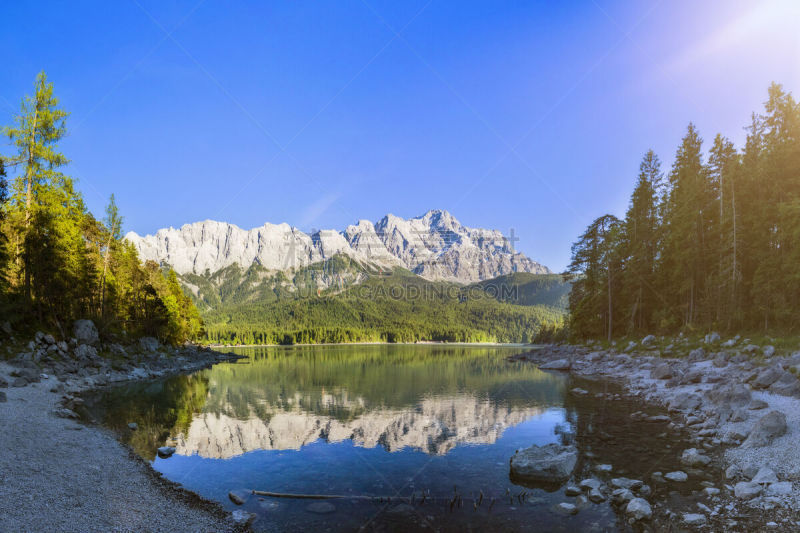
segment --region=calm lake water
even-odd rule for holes
[[[578,480],[591,474],[596,464],[612,464],[614,475],[649,480],[650,472],[679,470],[679,451],[691,446],[680,433],[670,432],[664,422],[634,422],[629,414],[637,410],[659,413],[627,400],[611,399],[614,387],[540,371],[531,363],[509,362],[507,357],[531,348],[459,346],[366,345],[362,346],[266,347],[234,350],[249,357],[186,376],[113,388],[86,398],[88,417],[112,428],[164,476],[232,510],[242,508],[258,516],[253,528],[266,531],[521,531],[620,531],[629,527],[608,503],[587,505],[575,516],[562,516],[553,509],[558,502],[576,502],[561,490],[550,492],[526,486],[509,478],[509,458],[520,448],[574,438],[581,452]],[[379,499],[298,500],[247,495],[250,489],[288,493],[374,496]],[[694,476],[669,496],[665,487],[653,486],[655,497],[682,498],[697,490],[700,477]],[[156,457],[156,448],[168,444],[178,449],[168,460]],[[239,491],[248,499],[241,508],[228,500],[229,491]],[[463,503],[450,505],[456,490]],[[138,431],[127,430],[128,422],[137,422]],[[588,394],[573,393],[575,387],[586,389]],[[414,496],[413,503],[397,499]]]

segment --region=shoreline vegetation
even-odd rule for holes
[[[53,86],[42,71],[36,78],[33,95],[24,97],[13,125],[1,129],[17,153],[0,156],[0,311],[5,322],[18,331],[44,329],[66,342],[69,326],[77,319],[93,319],[104,338],[113,341],[149,336],[171,344],[179,344],[202,335],[202,321],[193,302],[184,292],[174,271],[151,262],[142,264],[134,247],[122,237],[123,220],[112,194],[102,221],[88,211],[71,177],[62,171],[69,161],[59,150],[59,143],[67,134],[66,121],[69,113],[60,108]]]
[[[247,348],[270,347],[298,347],[321,346],[392,346],[396,345],[405,346],[422,346],[431,345],[454,346],[478,346],[501,347],[536,347],[540,344],[524,343],[507,343],[485,342],[458,342],[436,341],[397,342],[375,341],[373,342],[351,342],[329,343],[281,344],[238,344],[234,345],[226,344],[203,344],[201,345],[211,349],[222,348]]]

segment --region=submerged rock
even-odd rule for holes
[[[556,510],[564,514],[577,514],[578,510],[577,506],[573,504],[565,502],[561,502],[556,506]]]
[[[705,466],[711,462],[711,458],[707,456],[700,454],[697,449],[693,448],[685,450],[682,454],[681,459],[681,463],[688,466],[692,467]]]
[[[688,480],[688,476],[685,472],[681,471],[675,471],[665,474],[664,477],[666,479],[675,482],[684,482]]]
[[[517,451],[510,461],[511,475],[536,483],[548,485],[562,484],[572,475],[578,460],[578,449],[574,446],[564,446],[553,443],[543,446],[535,445],[523,450]]]
[[[305,507],[306,511],[316,514],[328,514],[336,512],[336,507],[332,503],[326,502],[315,502],[310,504]]]
[[[165,446],[161,447],[160,446],[157,450],[158,456],[162,458],[166,458],[170,457],[175,453],[176,449],[175,447]]]

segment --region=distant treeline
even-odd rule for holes
[[[401,273],[372,278],[339,294],[275,302],[256,302],[230,306],[206,314],[206,337],[210,342],[237,344],[291,344],[302,343],[439,341],[454,342],[532,342],[552,339],[560,333],[565,315],[560,309],[541,305],[529,306],[513,305],[485,296],[473,300],[465,297],[463,292],[447,290],[450,284],[428,281],[410,274]]]
[[[678,149],[671,169],[665,177],[657,157],[651,150],[644,157],[625,219],[608,214],[593,221],[573,246],[568,277],[574,281],[569,303],[571,332],[581,338],[609,338],[630,334],[676,332],[680,330],[732,329],[797,331],[800,324],[800,138],[800,105],[778,84],[771,85],[762,115],[753,113],[745,145],[741,151],[720,134],[715,137],[705,158],[700,135],[691,123]]]
[[[41,73],[36,79],[33,96],[25,96],[13,126],[1,128],[16,153],[0,157],[0,315],[23,328],[41,327],[64,337],[71,337],[71,322],[79,318],[93,318],[104,333],[125,333],[153,335],[166,342],[179,342],[196,337],[202,332],[202,321],[191,299],[185,295],[173,271],[164,271],[152,261],[142,266],[134,247],[122,239],[122,220],[112,195],[103,220],[96,219],[86,208],[80,193],[75,190],[72,178],[61,171],[70,161],[59,151],[58,142],[67,134],[66,123],[68,113],[61,109],[45,74]],[[6,180],[7,172],[13,176],[11,183]]]

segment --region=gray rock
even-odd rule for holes
[[[716,496],[720,494],[720,489],[715,487],[705,487],[702,492],[705,496],[710,497]]]
[[[336,512],[336,507],[332,504],[328,502],[316,502],[310,504],[305,507],[306,511],[316,514],[328,514]]]
[[[583,493],[583,490],[579,487],[575,485],[567,485],[565,489],[565,495],[568,496],[577,496]]]
[[[772,411],[760,418],[751,431],[749,436],[741,446],[746,448],[761,447],[769,445],[774,439],[785,434],[787,430],[786,418],[785,414],[779,411]]]
[[[564,446],[553,443],[543,446],[535,445],[523,450],[517,451],[510,461],[511,474],[535,483],[552,484],[560,484],[567,480],[572,474],[577,463],[578,451],[575,446]]]
[[[707,520],[705,515],[696,513],[684,513],[683,516],[683,523],[688,526],[701,526],[705,524]]]
[[[626,489],[638,490],[643,486],[643,482],[640,480],[625,478],[614,478],[610,480],[609,484],[613,487],[617,489],[621,488]]]
[[[767,358],[773,357],[776,351],[775,347],[771,345],[768,345],[764,347],[762,351],[763,355]]]
[[[243,505],[247,501],[249,494],[245,491],[237,490],[239,491],[230,491],[228,495],[229,499],[236,505]]]
[[[684,482],[688,480],[688,476],[685,472],[681,471],[675,471],[665,474],[664,477],[666,479],[675,482]]]
[[[679,393],[669,400],[668,407],[671,411],[695,411],[702,405],[702,398],[696,394],[690,393]]]
[[[631,490],[624,488],[620,488],[615,490],[611,494],[611,501],[616,505],[622,505],[627,503],[635,497]]]
[[[7,396],[6,392],[2,391],[0,391],[0,403],[4,403],[7,402]]]
[[[771,468],[767,467],[761,467],[756,474],[751,480],[751,482],[761,484],[769,484],[779,482],[776,473]]]
[[[725,471],[725,478],[731,480],[729,479],[734,479],[736,477],[741,473],[740,469],[737,465],[733,464],[728,467]]]
[[[768,407],[769,405],[768,403],[762,400],[758,399],[753,399],[755,400],[752,400],[748,407],[749,410],[760,410]]]
[[[598,489],[604,484],[600,480],[593,478],[588,478],[583,480],[579,483],[579,487],[584,490]]]
[[[782,482],[776,482],[771,484],[767,487],[765,492],[769,496],[783,496],[791,494],[793,490],[792,482],[788,481]]]
[[[613,471],[613,466],[609,464],[599,464],[594,467],[594,470],[599,473],[609,473]]]
[[[130,430],[134,431],[138,429],[138,424],[134,422],[130,422],[132,423],[128,423],[128,427]]]
[[[719,368],[723,368],[728,365],[728,360],[724,352],[717,354],[714,358],[712,363],[714,367]]]
[[[575,514],[579,511],[578,510],[577,506],[573,504],[565,502],[562,502],[556,505],[556,510],[561,513],[570,515]]]
[[[686,358],[690,362],[698,362],[704,360],[706,357],[706,351],[702,348],[696,348],[698,349],[691,350]]]
[[[0,388],[7,388],[9,385],[8,381],[4,378],[5,377],[0,376]]]
[[[781,378],[781,377],[785,372],[782,367],[778,365],[773,366],[768,368],[759,373],[757,377],[752,381],[751,386],[755,389],[766,389]]]
[[[651,372],[651,378],[663,380],[664,379],[669,379],[673,377],[673,371],[671,367],[668,363],[660,363],[653,368]]]
[[[158,339],[151,337],[143,337],[139,339],[139,343],[140,349],[146,352],[154,352],[158,350],[160,345]]]
[[[175,453],[176,449],[175,447],[165,446],[161,447],[160,446],[157,450],[158,456],[162,458],[166,458],[170,457]]]
[[[25,377],[17,377],[12,381],[11,386],[14,387],[19,388],[27,386],[29,383],[28,379]]]
[[[240,509],[236,509],[231,514],[232,520],[238,525],[246,529],[257,517],[257,515]]]
[[[800,380],[793,374],[789,372],[783,372],[780,378],[768,388],[770,392],[785,396],[796,397],[800,397]]]
[[[706,397],[712,402],[719,405],[740,406],[749,404],[752,396],[751,390],[746,385],[738,383],[722,383],[715,384],[713,388],[706,393]]]
[[[702,467],[707,465],[711,462],[711,458],[705,455],[699,453],[696,448],[691,448],[684,451],[681,456],[681,463],[688,466],[693,467]]]
[[[75,348],[74,353],[76,359],[81,360],[91,360],[97,358],[97,350],[92,346],[85,344],[80,344]]]
[[[719,343],[721,339],[720,335],[717,332],[713,332],[706,335],[704,340],[705,344],[714,344]]]
[[[734,494],[737,499],[750,500],[760,495],[763,489],[762,486],[756,483],[748,482],[738,482],[734,488]]]
[[[643,346],[650,346],[654,344],[657,338],[653,335],[651,334],[646,336],[642,339],[641,344]]]
[[[759,352],[759,348],[757,345],[753,344],[748,344],[741,350],[746,353],[752,354],[757,352],[758,350]]]
[[[538,366],[540,369],[547,370],[563,370],[565,371],[570,369],[571,365],[570,361],[567,359],[557,359]]]
[[[642,498],[633,498],[628,504],[626,508],[626,514],[636,521],[645,520],[649,520],[652,516],[652,510],[650,504]]]
[[[594,488],[589,491],[587,495],[588,499],[594,503],[603,503],[606,499],[605,495],[597,488]]]
[[[79,343],[88,344],[95,344],[99,339],[99,334],[93,322],[90,320],[81,319],[83,320],[76,320],[73,325],[73,334]]]

